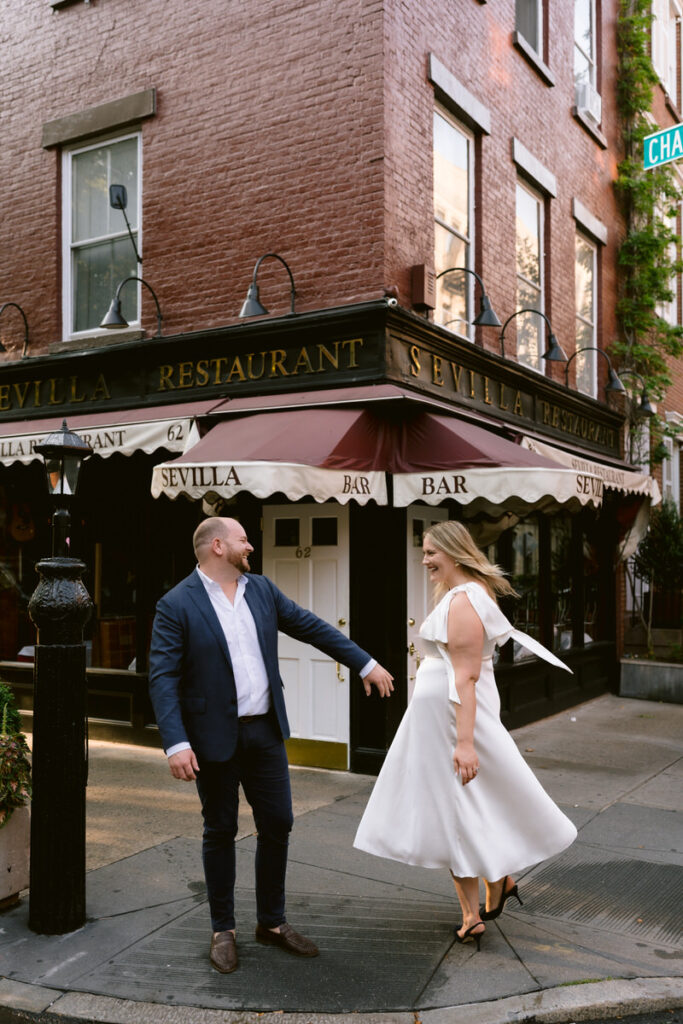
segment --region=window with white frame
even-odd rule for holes
[[[575,247],[575,344],[576,384],[577,390],[592,397],[597,397],[597,351],[579,351],[583,349],[595,349],[597,345],[597,247],[584,236],[577,232]]]
[[[544,313],[544,276],[543,255],[544,207],[542,198],[523,183],[518,182],[516,193],[516,263],[517,285],[517,309],[536,310]],[[542,370],[541,359],[543,353],[545,321],[530,311],[517,316],[517,357],[519,362],[538,371]]]
[[[681,98],[681,34],[680,30],[681,12],[681,0],[652,0],[652,61],[661,82],[674,103],[679,103]]]
[[[515,0],[515,30],[520,33],[532,49],[541,56],[543,48],[543,0]]]
[[[443,111],[438,110],[434,112],[433,142],[435,241],[435,267],[437,275],[450,268],[472,269],[473,255],[473,216],[474,142],[472,135]],[[472,336],[471,327],[474,278],[472,274],[455,272],[440,277],[436,283],[436,296],[435,321],[471,341]]]
[[[641,472],[650,473],[650,458],[651,438],[650,425],[648,419],[639,419],[629,427],[627,422],[625,429],[625,447],[628,462],[634,467],[640,468]],[[632,402],[637,402],[637,391],[631,391],[630,386],[626,385]]]
[[[680,512],[680,447],[676,440],[670,437],[665,437],[663,443],[666,450],[666,456],[662,463],[662,497],[664,501],[671,501]]]
[[[674,271],[669,279],[670,299],[658,302],[656,306],[656,311],[659,316],[672,326],[679,325],[679,275]],[[676,237],[670,243],[668,249],[668,255],[673,265],[677,262],[679,249],[678,223],[680,204],[677,209],[664,211],[660,207],[657,211],[657,217],[671,232]]]
[[[63,294],[64,332],[67,337],[97,329],[108,308],[118,284],[128,276],[139,276],[136,256],[122,212],[110,205],[109,185],[124,185],[127,193],[126,213],[137,247],[140,252],[141,170],[141,139],[138,132],[129,135],[63,151]],[[139,322],[139,284],[131,283],[121,292],[122,314],[130,324]]]
[[[598,91],[597,74],[596,0],[575,0],[574,15],[574,65],[575,99],[577,109],[599,124],[601,120],[601,98]]]

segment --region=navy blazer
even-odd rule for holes
[[[164,749],[188,741],[198,758],[213,761],[226,761],[234,755],[238,734],[237,697],[231,661],[224,634],[203,583],[196,570],[158,601],[153,627],[149,667],[150,694]],[[329,624],[284,595],[271,580],[264,576],[249,574],[244,596],[253,616],[270,687],[271,701],[284,739],[290,734],[278,661],[278,631],[314,646],[335,660],[358,672],[370,661],[370,655]]]

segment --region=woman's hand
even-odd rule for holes
[[[479,768],[479,761],[473,744],[466,742],[458,742],[454,750],[453,759],[455,773],[460,776],[463,787],[476,778]]]

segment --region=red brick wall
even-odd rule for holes
[[[167,334],[235,322],[257,257],[272,249],[286,258],[294,274],[300,311],[379,297],[385,285],[398,284],[402,303],[409,306],[409,267],[433,259],[432,182],[432,113],[435,95],[426,73],[431,51],[491,113],[492,131],[480,144],[476,261],[499,315],[504,319],[515,309],[515,168],[510,155],[514,136],[558,179],[558,196],[548,202],[546,308],[560,341],[569,353],[574,345],[574,223],[570,207],[574,196],[609,227],[609,243],[602,248],[600,343],[607,346],[615,333],[615,251],[622,230],[612,190],[618,147],[614,100],[616,0],[602,0],[601,84],[604,131],[611,146],[604,151],[573,117],[573,4],[550,4],[547,63],[556,81],[550,88],[512,45],[515,1],[437,0],[331,0],[209,4],[196,0],[173,4],[159,0],[95,0],[52,11],[47,3],[4,0],[2,103],[0,110],[0,200],[6,245],[0,253],[0,301],[19,301],[29,317],[33,353],[62,338],[59,151],[40,148],[42,123],[154,86],[159,112],[143,126],[143,223],[144,275],[159,296]],[[289,284],[282,266],[267,260],[261,271],[262,300],[273,314],[288,310]],[[154,305],[142,290],[144,327],[154,333]],[[21,334],[19,319],[5,313],[1,332]],[[481,343],[498,350],[498,331],[482,329]],[[514,320],[509,331],[514,352]]]
[[[549,87],[512,44],[515,0],[501,0],[483,5],[470,0],[454,0],[449,4],[426,0],[419,4],[393,4],[386,24],[387,66],[386,103],[387,117],[386,203],[387,211],[387,279],[397,280],[402,296],[409,295],[409,266],[433,260],[431,126],[434,91],[427,79],[428,54],[432,52],[491,113],[491,135],[482,137],[479,195],[481,233],[476,243],[476,264],[501,319],[513,313],[516,303],[515,256],[515,187],[518,173],[511,156],[512,137],[517,138],[557,179],[558,195],[547,203],[546,311],[567,354],[574,349],[574,224],[571,201],[575,197],[609,228],[609,240],[602,250],[600,344],[607,345],[615,335],[615,253],[622,231],[612,186],[615,175],[618,140],[614,95],[616,54],[614,36],[616,0],[602,0],[602,50],[600,58],[603,129],[610,147],[603,150],[573,116],[573,3],[551,4],[546,62],[556,81]],[[498,331],[480,330],[483,345],[498,351]],[[506,334],[514,353],[514,320]]]
[[[318,0],[314,3],[225,0],[221,3],[123,0],[77,3],[53,13],[45,0],[35,3],[7,0],[3,6],[3,98],[0,126],[1,205],[6,245],[0,260],[0,299],[19,301],[29,317],[34,351],[61,338],[59,154],[41,149],[41,126],[45,122],[155,86],[159,113],[143,127],[143,221],[144,275],[159,296],[166,334],[223,324],[236,319],[257,257],[272,249],[282,255],[293,269],[301,311],[382,296],[382,138],[382,2]],[[273,314],[289,309],[289,282],[283,267],[268,260],[259,276],[263,300]],[[154,333],[154,309],[143,291],[144,326]]]

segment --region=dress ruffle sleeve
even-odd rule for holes
[[[459,704],[460,702],[455,685],[455,672],[447,649],[448,635],[448,617],[451,601],[457,592],[465,591],[484,628],[486,638],[497,646],[501,646],[511,638],[535,655],[553,665],[571,673],[571,669],[551,652],[536,640],[527,634],[514,628],[495,602],[478,583],[469,582],[452,589],[446,594],[420,627],[420,636],[435,643],[446,664],[448,682],[449,700]]]

